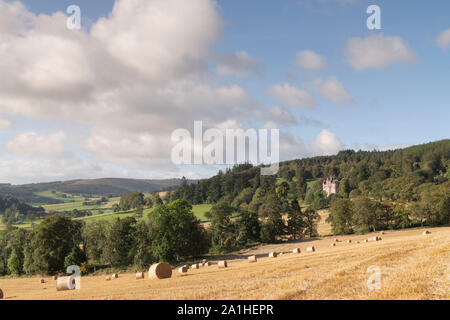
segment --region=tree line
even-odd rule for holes
[[[261,217],[254,211],[240,209],[236,211],[228,201],[222,201],[214,205],[208,214],[212,223],[208,229],[196,218],[188,201],[180,199],[167,204],[159,204],[144,220],[134,217],[118,218],[110,221],[102,220],[89,223],[79,220],[72,220],[69,216],[61,214],[50,215],[30,230],[9,226],[0,239],[0,274],[55,274],[63,271],[70,265],[79,265],[82,272],[89,272],[96,268],[133,268],[137,270],[147,269],[152,262],[163,261],[179,263],[205,254],[236,249],[263,242],[268,243],[279,241],[286,237],[296,239],[317,235],[318,214],[312,209],[301,211],[298,201],[286,202],[281,200],[274,189],[268,192],[263,205],[264,215]],[[286,210],[287,216],[283,220],[282,211]]]
[[[228,200],[235,209],[256,212],[262,218],[265,208],[264,204],[268,191],[274,188],[278,196],[286,203],[298,199],[301,205],[317,210],[330,207],[335,199],[347,199],[337,202],[353,209],[347,213],[353,226],[351,229],[345,228],[348,232],[370,230],[357,221],[366,219],[365,215],[378,215],[382,206],[389,216],[389,223],[376,222],[377,228],[405,228],[420,225],[448,225],[449,210],[446,204],[449,200],[450,188],[450,139],[393,151],[364,151],[344,150],[333,156],[327,156],[288,161],[280,164],[279,172],[273,176],[260,176],[260,167],[255,167],[249,164],[239,164],[211,178],[200,180],[195,185],[184,182],[169,195],[171,201],[184,198],[193,204],[209,203],[213,204]],[[329,176],[340,180],[339,194],[329,197],[322,191],[323,180]],[[336,221],[341,219],[336,213]],[[362,214],[364,210],[371,213]],[[359,205],[368,203],[373,205]],[[404,212],[402,218],[400,212]]]

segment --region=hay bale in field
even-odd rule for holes
[[[2,289],[0,289],[0,299],[3,299],[4,295]]]
[[[278,254],[275,252],[270,252],[269,255],[269,257],[274,258],[276,258]]]
[[[116,279],[120,276],[116,273],[114,273],[114,275],[113,273],[111,277]]]
[[[70,290],[74,290],[76,286],[75,278],[72,276],[67,276],[65,277],[59,277],[57,280],[56,287],[57,291],[63,291]]]
[[[172,274],[172,270],[171,266],[167,263],[163,262],[159,263],[157,263],[152,265],[149,270],[149,279],[161,279],[170,278]]]
[[[45,281],[42,277],[40,280],[41,285],[42,284],[46,283],[45,282]]]
[[[339,242],[339,239],[336,238],[335,237],[334,242]]]
[[[145,277],[144,272],[140,272],[136,273],[136,279],[144,279]]]
[[[353,241],[351,240],[350,239],[345,242],[350,243]]]
[[[427,230],[426,229],[423,233],[423,235],[427,235],[432,233]]]
[[[208,262],[206,261],[208,260],[204,259],[202,260],[202,264],[204,264]]]
[[[253,256],[249,256],[248,259],[248,261],[249,263],[253,263],[257,262],[257,258],[254,254]]]
[[[382,231],[378,234],[382,235],[386,234]]]
[[[365,244],[366,243],[370,241],[367,239],[364,240]]]
[[[315,247],[313,246],[309,247],[305,250],[308,252],[315,252]]]
[[[178,272],[181,273],[186,273],[188,271],[188,267],[186,266],[182,266],[178,268]]]
[[[195,264],[194,264],[190,267],[193,269],[199,269],[199,264],[197,263]]]
[[[383,239],[380,237],[376,237],[379,239],[376,241],[381,241]]]
[[[208,267],[206,266],[211,266],[212,264],[212,263],[208,261],[204,263],[203,262],[203,266]]]
[[[218,263],[218,267],[221,268],[226,268],[228,267],[227,262],[228,261],[223,260],[225,261],[219,261]]]
[[[336,245],[336,243],[331,243],[331,247],[337,246]]]
[[[301,253],[301,250],[298,248],[294,248],[292,251],[292,253],[296,253],[297,254]]]

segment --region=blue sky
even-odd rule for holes
[[[281,128],[281,160],[333,153],[343,149],[387,149],[449,138],[450,64],[450,2],[442,0],[432,2],[399,0],[395,1],[365,0],[222,1],[196,0],[190,2],[153,0],[128,2],[124,1],[41,1],[23,0],[19,2],[0,0],[0,40],[6,49],[0,52],[0,72],[13,80],[0,83],[0,175],[2,182],[21,183],[109,176],[142,178],[205,177],[215,173],[218,167],[196,166],[173,166],[170,157],[170,134],[176,128],[191,128],[193,120],[202,120],[210,127]],[[83,29],[75,31],[65,28],[66,8],[74,4],[81,8]],[[370,30],[366,27],[367,7],[373,3],[381,8],[382,30]],[[280,110],[284,116],[272,116]],[[314,60],[305,59],[306,52]]]

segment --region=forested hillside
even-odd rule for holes
[[[281,163],[279,173],[274,176],[260,176],[260,167],[254,167],[248,164],[238,165],[209,179],[202,180],[195,184],[188,185],[184,183],[171,193],[171,200],[183,198],[194,204],[205,203],[216,203],[224,200],[230,202],[236,211],[247,210],[264,215],[263,206],[271,190],[275,190],[281,202],[285,204],[281,210],[287,213],[287,204],[296,199],[303,205],[316,209],[329,208],[336,199],[351,199],[347,211],[349,228],[345,229],[334,226],[338,220],[333,211],[330,219],[336,232],[340,233],[345,232],[362,231],[378,228],[396,228],[427,224],[440,225],[449,223],[450,169],[450,139],[392,151],[358,151],[348,150],[340,152],[336,155],[302,159]],[[327,176],[335,177],[341,181],[339,194],[327,198],[322,191],[322,180]],[[384,218],[376,218],[377,222],[369,222],[371,214],[380,216],[382,210],[387,211]],[[366,201],[353,201],[357,199]]]
[[[44,209],[41,207],[34,207],[26,204],[13,197],[9,196],[0,196],[0,222],[7,224],[20,223],[26,219],[31,220],[43,217],[45,213]]]
[[[45,183],[37,183],[21,185],[0,184],[0,195],[9,195],[17,198],[22,201],[29,203],[55,204],[61,202],[56,199],[39,195],[38,193],[49,191],[54,191],[72,194],[76,194],[88,197],[95,196],[119,196],[126,193],[135,192],[149,192],[166,190],[181,185],[182,179],[149,180],[139,179],[103,178],[101,179],[86,179],[66,181],[60,181]],[[191,183],[196,181],[189,181],[186,183]]]

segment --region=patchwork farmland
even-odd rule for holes
[[[136,279],[136,273],[119,274],[118,278],[105,281],[105,274],[81,277],[81,290],[56,291],[56,281],[49,277],[44,278],[45,282],[40,284],[40,277],[9,279],[0,279],[0,286],[6,300],[15,299],[295,299],[450,299],[449,273],[450,249],[450,227],[420,229],[360,235],[325,237],[311,240],[261,246],[231,254],[208,258],[213,264],[195,270],[190,269],[185,273],[179,273],[175,265],[171,279],[150,280],[146,271],[144,279]],[[381,290],[369,290],[366,283],[371,274],[366,271],[372,266],[380,267]],[[219,269],[217,262],[226,259],[228,267]],[[274,258],[268,258],[268,252],[284,253]],[[258,258],[256,263],[249,263],[247,258],[254,255]],[[383,239],[380,241],[363,242],[377,236]],[[306,247],[315,247],[315,252],[306,252]],[[294,248],[299,248],[301,253],[292,253]],[[431,234],[423,235],[425,230],[429,230]]]

